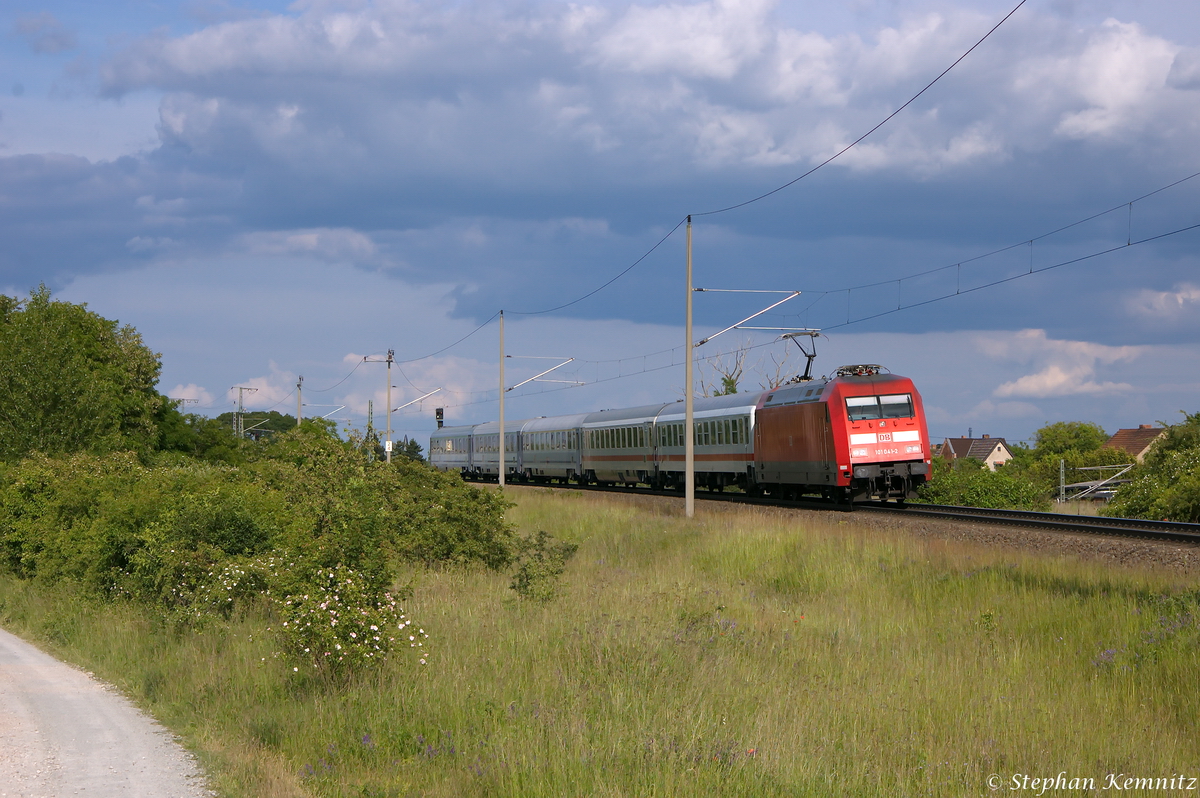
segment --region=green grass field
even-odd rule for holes
[[[511,573],[405,570],[415,595],[404,607],[428,634],[428,666],[404,655],[377,672],[342,685],[293,672],[274,656],[266,618],[251,616],[193,631],[173,628],[131,606],[95,605],[64,593],[45,594],[8,578],[0,580],[0,617],[5,625],[117,684],[182,735],[214,775],[214,787],[227,796],[671,796],[982,795],[994,773],[1007,792],[1014,774],[1092,777],[1099,788],[1109,772],[1141,777],[1200,776],[1200,601],[1194,585],[1176,576],[858,531],[852,519],[827,523],[760,509],[701,509],[696,518],[589,493],[516,489],[510,519],[524,535],[540,529],[580,546],[560,582],[558,599],[544,604],[522,600],[509,587]]]

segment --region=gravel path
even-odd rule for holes
[[[94,678],[57,660],[0,628],[0,798],[64,798],[75,795],[90,798],[207,798],[211,795],[193,758],[159,725],[138,711],[127,699]]]

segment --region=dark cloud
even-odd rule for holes
[[[126,46],[100,66],[104,92],[114,98],[140,91],[163,92],[158,149],[103,165],[52,155],[0,160],[6,214],[0,268],[26,282],[44,274],[71,275],[199,254],[301,256],[380,271],[408,284],[457,283],[455,316],[486,319],[498,309],[539,310],[582,296],[631,264],[684,217],[754,197],[796,177],[886,116],[995,23],[994,14],[963,8],[907,16],[888,26],[858,33],[818,33],[780,22],[770,2],[638,7],[382,3],[354,8],[313,5],[285,14],[244,19],[237,8],[210,6],[221,20],[188,35],[157,34]],[[1185,174],[1200,116],[1189,91],[1190,53],[1128,21],[1086,26],[1025,11],[903,114],[832,166],[750,208],[695,219],[697,282],[803,290],[819,303],[778,318],[830,326],[962,290],[963,269],[943,269],[1121,204]],[[1197,264],[1189,249],[1173,239],[852,326],[870,332],[1034,327],[1095,342],[1195,340],[1200,333],[1182,313],[1170,326],[1155,322],[1153,308],[1193,308],[1187,275]],[[565,312],[583,319],[676,320],[682,303],[682,236],[678,233],[616,285]],[[1131,225],[1117,214],[1033,245],[1037,267],[1079,257],[1128,239]],[[1195,195],[1175,193],[1134,206],[1138,230],[1163,232],[1182,224]],[[1027,270],[1029,252],[1017,249],[966,266],[967,288]],[[696,309],[706,324],[753,309],[735,302]]]

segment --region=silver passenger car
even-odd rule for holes
[[[564,482],[581,479],[583,475],[580,442],[583,422],[588,414],[577,414],[568,416],[542,417],[525,422],[521,430],[521,474],[528,481],[540,481],[557,480]]]
[[[744,488],[753,485],[755,409],[762,392],[754,392],[694,400],[694,465],[697,485],[714,489],[735,485]],[[684,403],[680,401],[663,408],[655,423],[657,435],[657,468],[661,485],[683,486],[685,474]]]
[[[476,425],[472,430],[471,469],[470,477],[478,478],[499,478],[499,421]],[[528,420],[505,420],[505,469],[506,480],[512,476],[522,474],[521,455],[519,448],[520,430]]]
[[[472,476],[472,433],[476,426],[475,424],[440,428],[430,435],[429,460],[431,465],[443,471],[457,471],[464,476]]]
[[[587,479],[602,484],[623,483],[631,486],[638,483],[657,484],[657,470],[655,463],[653,427],[656,418],[665,405],[656,404],[631,409],[609,410],[588,414],[582,422],[582,457],[584,473]]]

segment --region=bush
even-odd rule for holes
[[[418,662],[423,666],[427,661],[424,643],[428,636],[407,619],[394,596],[368,578],[343,565],[332,569],[320,570],[308,575],[304,592],[286,596],[280,600],[282,619],[281,639],[286,654],[293,660],[312,668],[335,674],[351,671],[386,660],[398,649],[417,649]]]
[[[541,602],[548,602],[557,597],[560,577],[564,573],[566,564],[574,555],[579,547],[575,543],[555,542],[551,534],[540,530],[535,536],[519,539],[516,546],[516,572],[510,586],[521,598]]]
[[[1144,463],[1134,470],[1131,483],[1121,488],[1105,509],[1103,514],[1111,516],[1200,523],[1200,413],[1186,414],[1183,423],[1168,427],[1144,458]]]
[[[965,506],[999,509],[1043,510],[1048,506],[1048,501],[1043,493],[1031,482],[1017,471],[1001,468],[994,472],[989,470],[977,461],[959,460],[952,464],[941,458],[935,458],[933,462],[933,473],[929,482],[922,486],[918,494],[921,501],[933,504]]]
[[[281,612],[294,630],[298,611],[311,614],[316,606],[337,607],[342,628],[353,628],[357,637],[308,640],[300,650],[339,652],[336,667],[359,667],[390,649],[391,640],[357,651],[347,644],[369,631],[409,626],[386,592],[394,578],[391,565],[400,557],[431,565],[481,563],[496,570],[513,562],[513,535],[502,515],[509,505],[501,495],[468,487],[461,480],[407,459],[390,464],[369,461],[366,453],[317,426],[307,424],[264,445],[251,445],[242,466],[216,465],[173,454],[147,466],[134,453],[78,454],[56,458],[39,455],[0,469],[0,569],[46,583],[73,582],[89,594],[137,601],[189,622],[228,617],[257,601]],[[345,619],[371,618],[362,631]],[[329,604],[330,579],[337,581],[336,600]]]

